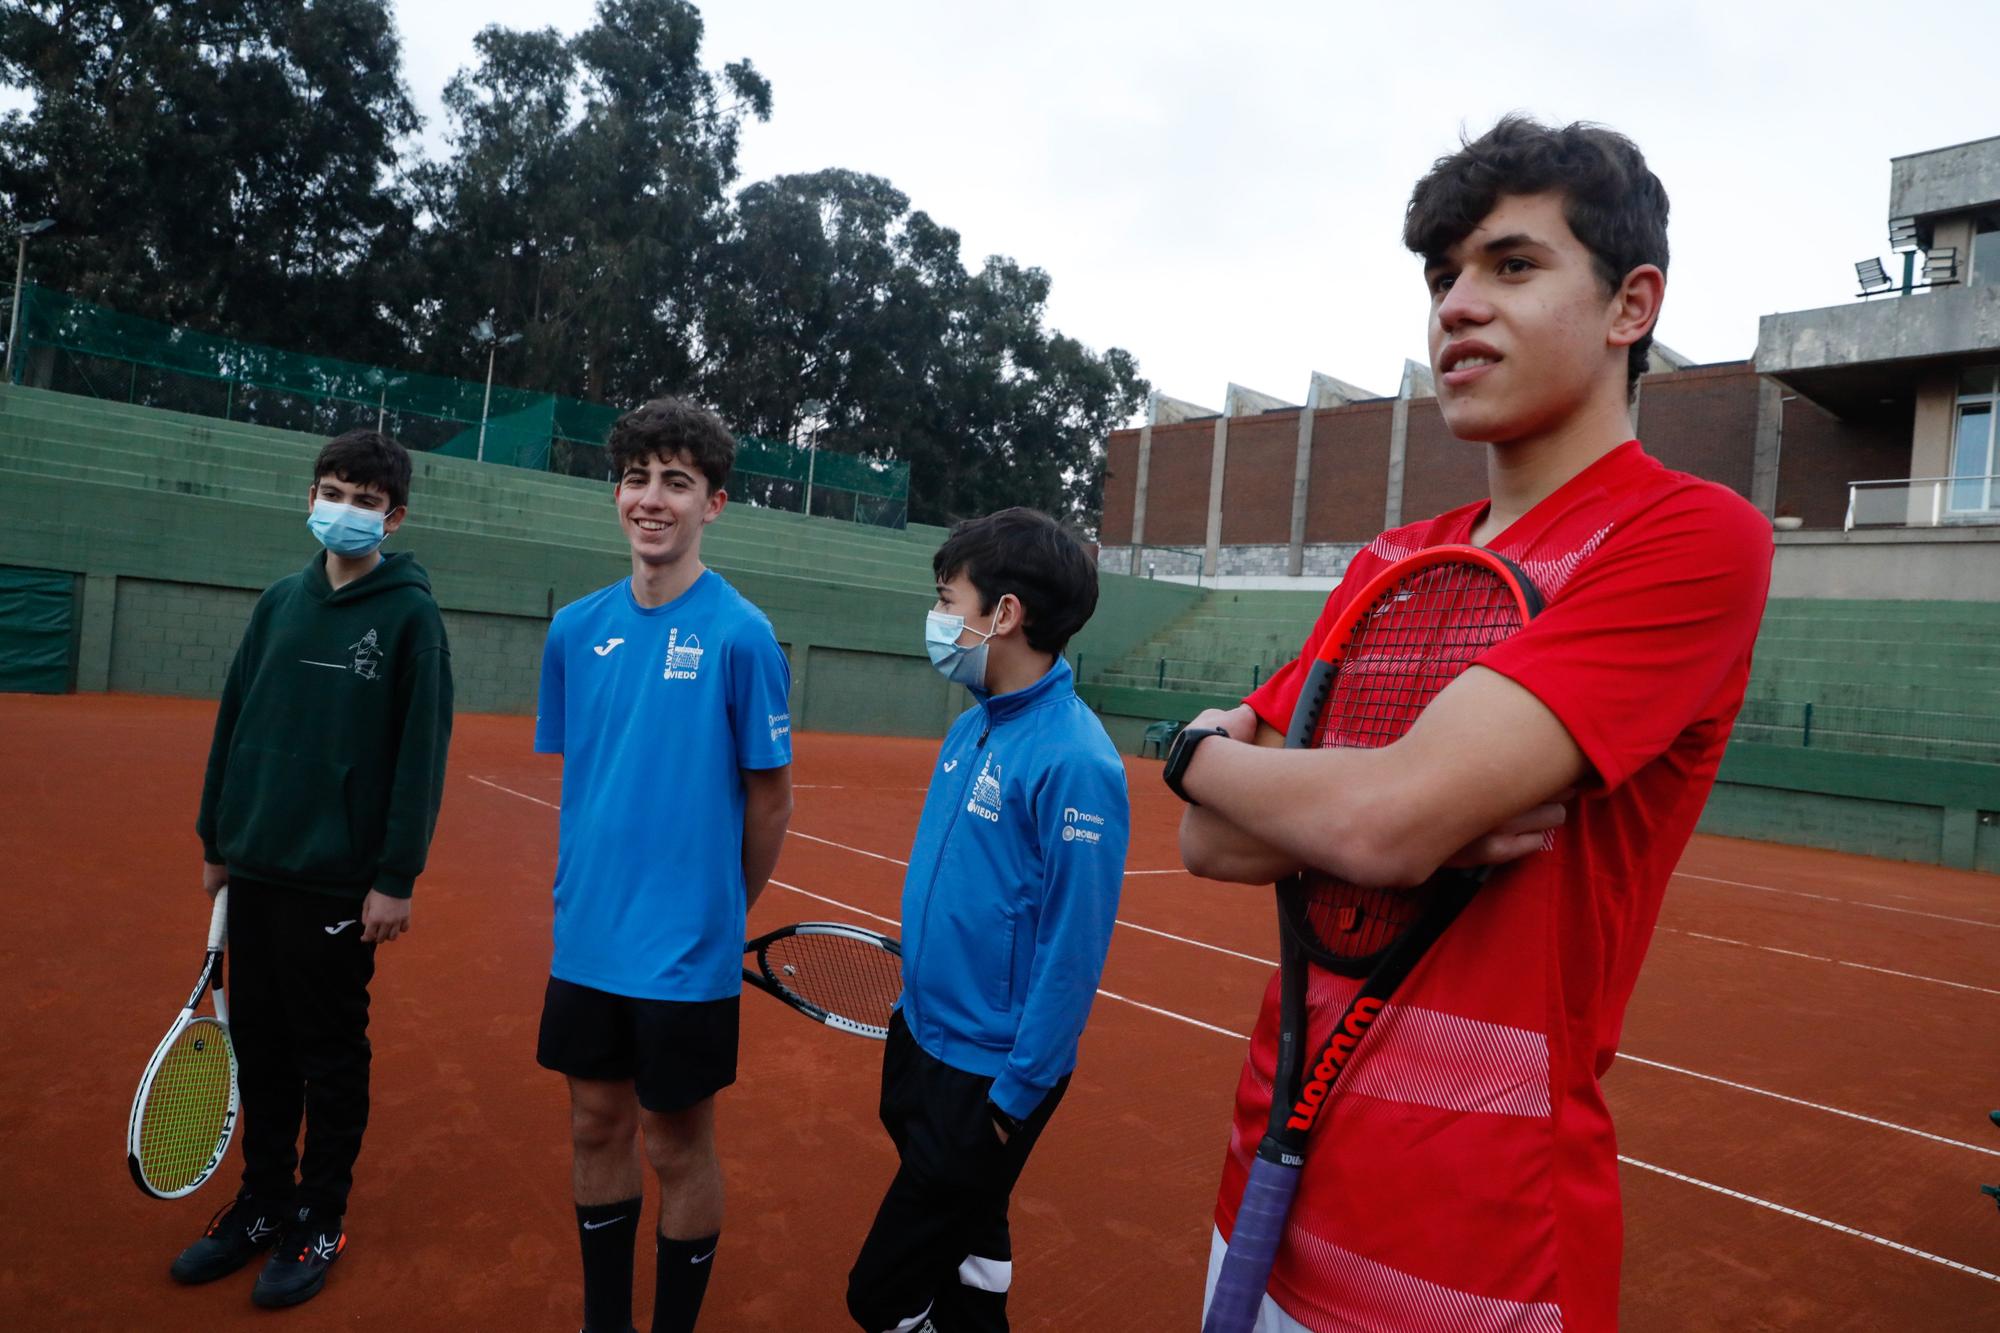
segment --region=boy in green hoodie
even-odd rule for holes
[[[341,1224],[369,1109],[368,991],[376,946],[409,930],[412,884],[423,870],[440,803],[452,715],[449,649],[426,573],[408,554],[382,555],[379,545],[405,518],[412,463],[404,447],[384,434],[359,429],[329,441],[315,463],[307,524],[326,551],[262,594],[229,671],[217,717],[197,826],[203,849],[202,887],[211,897],[227,884],[231,1028],[239,1059],[245,1166],[239,1195],[171,1265],[175,1280],[200,1284],[237,1271],[266,1246],[273,1248],[252,1293],[259,1306],[291,1306],[315,1296],[346,1240]],[[303,1117],[304,1153],[296,1151]]]

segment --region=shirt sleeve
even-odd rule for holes
[[[1605,789],[1614,788],[1670,747],[1679,735],[1713,709],[1719,691],[1747,662],[1766,601],[1773,550],[1770,522],[1740,498],[1717,487],[1691,487],[1632,519],[1627,530],[1610,538],[1528,627],[1484,654],[1478,663],[1524,686],[1557,716],[1592,765]]]
[[[1120,898],[1129,836],[1129,805],[1124,769],[1115,759],[1082,752],[1056,763],[1035,800],[1034,814],[1043,867],[1041,905],[1022,1015],[1010,1059],[988,1093],[992,1103],[1009,1115],[1025,1119],[1070,1066],[1100,981]]]
[[[546,634],[539,687],[533,747],[536,753],[560,754],[564,752],[566,715],[564,638],[564,619],[559,613]]]
[[[739,769],[766,770],[787,766],[792,761],[789,699],[791,680],[788,660],[767,622],[759,621],[733,645],[729,660],[728,699]]]

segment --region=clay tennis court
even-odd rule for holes
[[[166,1204],[141,1197],[121,1160],[132,1084],[193,979],[206,922],[192,828],[214,704],[116,695],[0,696],[0,863],[11,919],[0,949],[0,998],[19,1023],[0,1098],[0,1138],[12,1186],[0,1222],[0,1326],[10,1329],[575,1329],[581,1307],[563,1084],[532,1061],[547,955],[559,763],[530,754],[527,718],[460,716],[443,814],[409,936],[378,954],[374,1112],[348,1219],[350,1245],[319,1299],[281,1315],[250,1307],[251,1271],[202,1289],[174,1286],[166,1265],[233,1189],[236,1157],[195,1197]],[[1625,1164],[1625,1329],[1973,1330],[2000,1327],[2000,1217],[1976,1185],[2000,1179],[2000,1136],[1986,1121],[2000,1086],[2000,893],[1991,877],[1764,844],[1697,837],[1684,858],[1627,1020],[1621,1061],[1607,1078]],[[1247,1031],[1276,956],[1267,898],[1179,873],[1173,845],[1179,805],[1157,783],[1157,762],[1128,760],[1135,804],[1131,878],[1074,1086],[1016,1192],[1014,1322],[1020,1329],[1133,1330],[1195,1328],[1225,1131]],[[754,992],[745,997],[740,1081],[720,1102],[729,1211],[704,1328],[844,1329],[843,1277],[894,1161],[873,1114],[880,1046],[830,1033]],[[795,830],[751,933],[803,918],[895,928],[901,872],[936,743],[811,734],[797,738]],[[641,1244],[638,1321],[650,1316],[651,1255]],[[672,856],[673,828],[634,829]],[[673,755],[660,754],[659,782],[675,781]]]

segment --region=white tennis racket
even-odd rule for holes
[[[133,1101],[128,1128],[128,1166],[138,1187],[153,1198],[170,1199],[186,1196],[208,1180],[222,1160],[233,1135],[239,1107],[237,1061],[230,1036],[222,973],[228,890],[226,886],[215,895],[205,957],[196,987],[148,1062]],[[213,1016],[195,1013],[205,994],[213,992]]]

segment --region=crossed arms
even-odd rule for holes
[[[1473,666],[1441,692],[1402,739],[1380,749],[1282,750],[1282,736],[1246,706],[1203,713],[1189,725],[1223,727],[1231,734],[1202,742],[1182,781],[1198,805],[1188,806],[1180,827],[1180,850],[1187,869],[1206,878],[1267,885],[1308,866],[1363,887],[1408,887],[1421,883],[1443,865],[1473,866],[1505,863],[1540,848],[1544,832],[1564,822],[1563,803],[1590,773],[1589,763],[1556,715],[1531,692],[1497,672]]]

